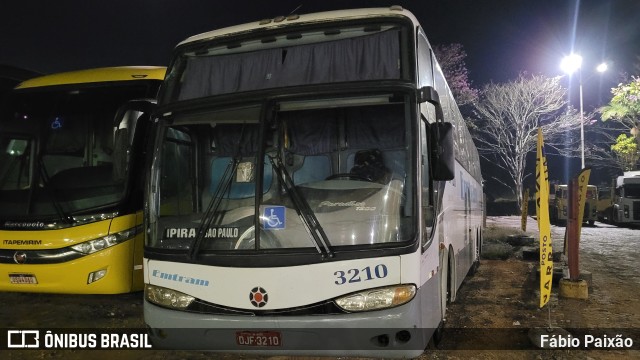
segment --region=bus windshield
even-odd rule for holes
[[[412,164],[408,150],[411,143],[410,115],[406,112],[409,97],[392,93],[358,97],[341,97],[262,104],[175,116],[159,127],[156,148],[159,152],[153,165],[150,193],[150,221],[153,234],[147,237],[147,246],[154,248],[190,250],[192,254],[221,251],[242,252],[265,249],[305,249],[328,255],[335,249],[347,246],[393,246],[413,239],[416,229],[411,179]]]
[[[73,215],[82,212],[97,211],[122,200],[127,186],[127,178],[118,158],[125,156],[132,142],[136,119],[125,119],[120,123],[114,123],[114,117],[119,106],[130,99],[145,97],[149,92],[149,86],[140,82],[135,84],[99,86],[67,87],[47,87],[15,91],[9,98],[2,111],[0,121],[0,216],[5,219],[28,220],[72,220]]]

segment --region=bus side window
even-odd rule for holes
[[[418,57],[418,89],[426,86],[433,86],[433,72],[431,54],[430,46],[428,41],[421,27],[419,29],[417,37],[418,51],[417,55]]]
[[[424,234],[422,240],[423,249],[427,249],[426,248],[432,238],[433,229],[435,228],[435,205],[433,202],[434,197],[431,192],[431,184],[429,164],[429,160],[430,156],[429,151],[429,147],[427,141],[427,125],[426,120],[423,116],[420,122],[420,134],[421,156],[421,175],[422,181],[421,185],[422,201],[422,206],[424,230]]]

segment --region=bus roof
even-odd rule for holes
[[[416,24],[419,24],[414,15],[400,6],[391,6],[386,8],[368,8],[330,11],[313,13],[309,14],[283,16],[272,19],[266,19],[219,29],[192,36],[179,43],[178,46],[188,43],[204,40],[208,40],[216,38],[254,32],[254,31],[269,30],[286,27],[292,24],[316,24],[339,20],[359,19],[371,17],[372,18],[384,16],[393,16],[409,18]]]
[[[72,84],[85,83],[90,83],[114,81],[141,80],[147,80],[152,79],[159,80],[163,80],[165,75],[166,67],[146,66],[123,66],[121,67],[107,67],[73,71],[41,76],[27,80],[17,85],[15,89],[23,89],[40,87]]]

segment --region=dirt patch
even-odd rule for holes
[[[550,303],[551,316],[547,308],[539,309],[538,279],[534,264],[515,258],[504,260],[484,260],[475,275],[466,280],[455,302],[449,306],[443,339],[436,350],[426,350],[424,357],[440,359],[450,358],[499,359],[541,359],[545,358],[564,359],[582,358],[603,359],[619,359],[623,357],[640,357],[640,352],[632,350],[540,350],[532,343],[529,334],[531,328],[548,328],[550,317],[552,327],[565,329],[582,340],[585,334],[597,335],[605,331],[609,333],[622,329],[627,333],[638,334],[638,310],[640,306],[635,287],[630,288],[619,282],[614,286],[609,286],[614,280],[607,276],[598,276],[594,281],[591,295],[588,300],[558,298],[557,291],[553,291]]]
[[[554,282],[549,305],[539,309],[539,278],[537,272],[537,262],[523,260],[519,247],[513,247],[507,260],[484,259],[475,275],[468,277],[459,292],[456,301],[448,306],[444,335],[438,350],[426,350],[424,357],[439,359],[451,358],[498,359],[572,359],[576,358],[598,359],[640,358],[640,351],[623,349],[574,349],[542,350],[535,346],[529,333],[533,329],[539,329],[538,334],[551,327],[554,331],[546,334],[559,334],[561,329],[584,343],[584,337],[589,335],[602,338],[606,335],[610,338],[619,333],[634,340],[635,350],[640,344],[640,299],[637,294],[640,289],[637,262],[637,251],[631,249],[630,239],[640,237],[639,230],[610,228],[602,224],[583,231],[581,242],[580,268],[592,275],[589,298],[585,300],[558,297],[558,283]],[[505,238],[507,233],[522,234],[515,225],[519,219],[512,217],[510,227],[500,226],[501,230],[489,240],[487,244],[506,244]],[[554,250],[562,251],[563,228],[553,227],[554,237]],[[601,247],[605,247],[610,251],[620,251],[622,255],[604,252]],[[631,253],[634,260],[622,261]],[[554,265],[560,269],[564,264],[560,262]]]

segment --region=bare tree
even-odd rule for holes
[[[476,107],[476,114],[478,121],[476,140],[480,154],[507,172],[510,181],[506,181],[496,176],[492,176],[495,180],[508,187],[516,197],[519,209],[522,201],[522,190],[526,166],[526,155],[536,147],[538,127],[542,127],[546,148],[563,149],[579,148],[579,140],[574,136],[564,136],[573,132],[580,127],[580,116],[575,110],[567,107],[566,89],[561,86],[559,77],[551,78],[540,75],[529,75],[521,73],[515,81],[498,84],[490,83],[483,88],[480,99]]]

